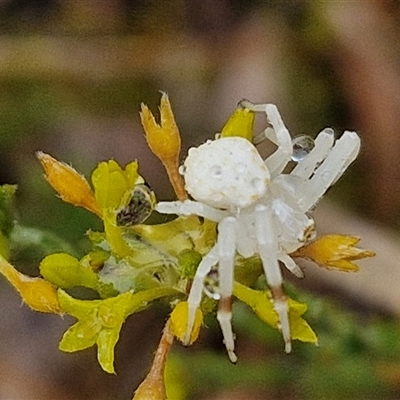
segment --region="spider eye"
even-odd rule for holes
[[[148,186],[144,184],[140,184],[135,186],[131,193],[131,196],[127,204],[119,210],[116,216],[116,222],[118,226],[130,226],[139,224],[145,221],[149,217],[152,212],[154,208],[155,202],[155,198],[154,193]]]

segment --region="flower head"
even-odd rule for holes
[[[292,254],[293,257],[297,257],[310,259],[320,266],[329,269],[337,269],[348,272],[354,272],[359,270],[358,266],[352,262],[363,258],[376,256],[374,252],[367,250],[360,249],[355,246],[361,239],[353,236],[339,235],[335,235],[325,235],[305,245]]]
[[[123,168],[114,160],[99,163],[92,175],[92,188],[86,179],[71,167],[42,152],[37,153],[47,180],[65,202],[87,209],[102,219],[104,231],[87,233],[93,247],[81,260],[65,253],[50,254],[39,263],[42,277],[32,278],[21,274],[0,255],[0,271],[18,291],[25,302],[34,310],[59,314],[66,313],[78,319],[65,333],[60,343],[60,350],[71,352],[97,345],[98,361],[105,372],[114,373],[114,348],[119,339],[121,327],[128,316],[147,307],[155,300],[164,299],[172,310],[156,353],[151,371],[135,393],[135,399],[165,399],[164,370],[167,355],[175,337],[189,345],[198,339],[204,316],[217,310],[229,355],[234,355],[234,338],[230,324],[231,312],[231,295],[249,306],[260,319],[275,329],[282,331],[289,352],[291,339],[317,344],[317,336],[303,317],[307,306],[288,297],[283,289],[279,262],[295,273],[299,270],[292,257],[309,258],[321,266],[348,271],[359,270],[352,261],[373,256],[373,252],[355,247],[359,239],[351,236],[328,235],[307,244],[307,230],[311,225],[307,212],[344,171],[358,153],[359,139],[356,133],[349,132],[336,142],[329,132],[321,134],[312,154],[296,167],[292,176],[285,176],[283,169],[292,158],[291,138],[274,105],[255,105],[243,100],[222,129],[218,139],[228,144],[227,152],[236,169],[238,157],[242,163],[240,170],[252,178],[251,185],[258,190],[261,182],[263,196],[267,185],[275,200],[255,198],[241,206],[244,218],[239,218],[236,208],[221,207],[189,200],[182,178],[178,171],[181,139],[167,94],[161,96],[159,124],[146,105],[142,104],[140,116],[149,147],[164,165],[179,202],[171,202],[169,213],[182,215],[166,223],[146,225],[145,220],[152,212],[156,202],[154,193],[144,185],[136,160]],[[255,112],[266,111],[268,120],[275,129],[265,130],[260,136],[270,139],[279,149],[264,161],[253,144],[258,141],[253,136]],[[260,159],[259,168],[268,168],[272,177],[262,181],[254,174],[256,167],[240,154],[242,148],[250,148]],[[95,300],[80,300],[63,291],[78,286],[95,290],[100,297]],[[0,222],[0,254],[8,254],[9,238]],[[254,289],[265,267],[269,290]],[[215,151],[210,161],[221,157],[221,152]],[[205,160],[199,157],[198,167],[202,169]],[[222,185],[218,182],[215,192],[220,195]]]

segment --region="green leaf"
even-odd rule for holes
[[[12,230],[14,226],[14,214],[13,201],[17,186],[13,185],[2,185],[0,188],[0,255],[4,256],[8,260],[10,256],[10,240],[9,240]]]
[[[37,228],[28,227],[17,224],[12,231],[10,239],[12,252],[13,256],[19,259],[25,259],[30,261],[35,260],[38,262],[46,256],[53,253],[64,252],[71,254],[75,254],[76,253],[70,244],[55,234],[51,232]]]
[[[274,328],[278,329],[279,320],[271,299],[271,293],[268,291],[260,291],[249,288],[235,281],[234,286],[234,295],[240,300],[250,306],[259,318]],[[295,301],[289,298],[289,319],[292,339],[296,339],[305,342],[317,343],[317,337],[315,333],[305,320],[301,317],[307,309],[307,305]]]
[[[259,277],[263,274],[263,269],[261,260],[258,255],[247,258],[240,256],[236,256],[235,267],[235,271],[234,276],[236,281],[246,286],[250,286],[254,284]]]
[[[183,278],[187,277],[192,279],[195,275],[197,268],[201,261],[202,257],[200,253],[194,250],[187,249],[182,251],[182,252],[178,254],[178,262]]]
[[[15,193],[17,189],[17,185],[0,185],[0,229],[3,234],[8,238],[14,226],[14,213],[13,202]]]

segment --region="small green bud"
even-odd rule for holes
[[[96,289],[98,282],[98,277],[92,270],[81,265],[78,259],[65,253],[57,253],[48,256],[43,259],[39,267],[41,275],[47,280],[57,286],[63,288],[71,288],[77,286],[81,286]]]

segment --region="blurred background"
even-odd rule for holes
[[[398,321],[400,272],[400,171],[398,159],[400,152],[400,2],[381,1],[173,0],[0,0],[0,183],[18,183],[17,208],[20,223],[46,236],[49,246],[45,250],[27,245],[14,253],[14,263],[26,273],[37,274],[37,265],[45,252],[65,250],[81,256],[89,244],[83,238],[88,228],[101,229],[98,220],[87,212],[62,203],[46,183],[34,154],[39,149],[69,163],[88,177],[99,161],[113,158],[123,164],[134,159],[140,160],[140,171],[161,200],[174,197],[162,167],[146,147],[138,113],[142,101],[156,113],[161,91],[168,91],[184,143],[182,159],[189,146],[198,145],[219,131],[240,99],[276,103],[292,135],[304,133],[313,136],[329,125],[339,134],[345,129],[358,131],[362,139],[362,151],[358,160],[318,207],[315,217],[320,233],[346,233],[362,236],[361,246],[377,252],[377,258],[360,262],[360,273],[347,274],[306,266],[306,278],[300,282],[292,280],[287,290],[310,306],[306,318],[320,337],[320,347],[295,342],[293,355],[284,355],[282,339],[239,304],[233,313],[240,362],[235,367],[228,362],[215,321],[209,319],[198,343],[189,350],[175,345],[167,370],[170,399],[392,399],[400,397],[400,325]],[[109,376],[98,367],[94,349],[72,354],[61,353],[57,348],[61,335],[73,320],[37,314],[20,305],[20,298],[4,280],[0,280],[0,399],[128,399],[147,372],[165,320],[166,309],[160,306],[129,318],[122,331],[116,351],[116,376]],[[259,128],[267,122],[260,116]]]

